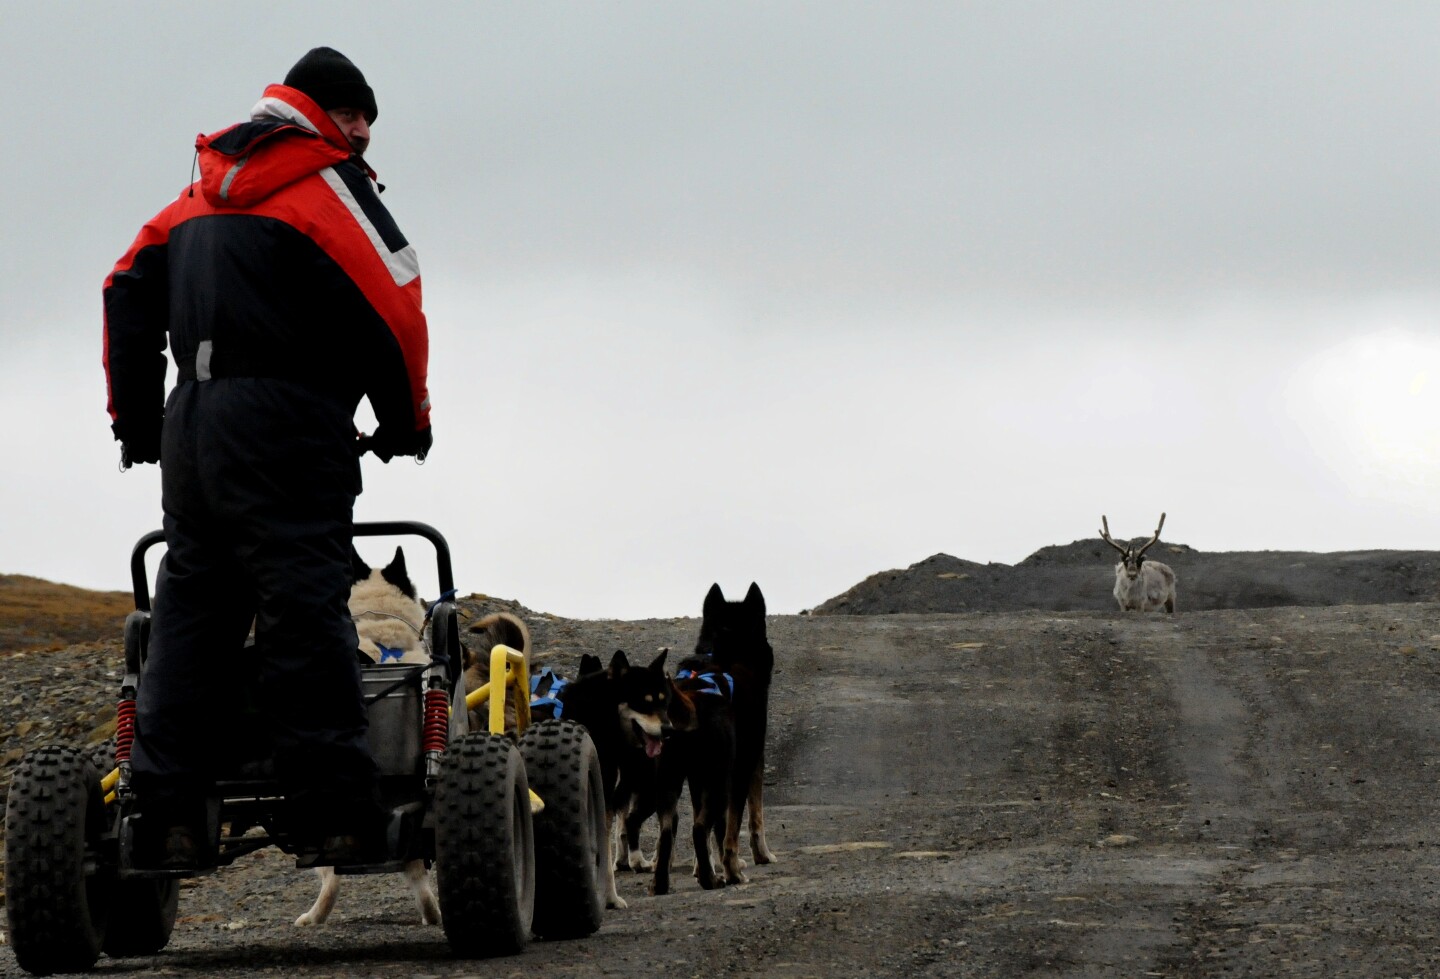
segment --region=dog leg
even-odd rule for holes
[[[408,861],[404,868],[404,873],[416,899],[423,925],[441,925],[441,917],[437,899],[430,885],[428,871],[423,860]]]
[[[749,882],[742,870],[743,863],[739,853],[739,842],[740,828],[745,802],[744,796],[730,799],[726,810],[724,836],[721,848],[721,857],[727,883],[732,884]]]
[[[725,867],[722,858],[725,818],[728,805],[725,782],[714,778],[712,774],[703,785],[692,780],[690,796],[693,820],[692,833],[695,860],[692,874],[703,889],[710,889],[724,885]]]
[[[758,761],[750,787],[748,797],[750,840],[752,853],[757,864],[769,864],[777,862],[777,857],[768,847],[765,836],[763,805],[764,761],[763,756]]]
[[[707,843],[706,854],[709,859],[713,874],[717,876],[723,875],[725,871],[722,855],[723,849],[724,825],[716,820],[711,827]],[[695,871],[693,875],[698,879],[700,874],[699,869],[700,862],[697,858]],[[744,864],[743,858],[740,862],[743,870]]]
[[[738,843],[738,826],[731,822],[731,817],[727,816],[723,831],[725,841],[723,846],[721,858],[723,867],[724,880],[726,884],[740,884],[749,882],[743,871],[744,863],[739,854]],[[718,837],[721,833],[722,829],[717,825],[714,831]]]
[[[627,909],[627,903],[618,894],[615,873],[615,865],[611,858],[611,850],[613,843],[614,832],[617,827],[615,811],[606,809],[606,829],[604,843],[607,852],[603,856],[602,864],[606,869],[605,873],[607,893],[606,904],[607,909]]]
[[[320,891],[312,907],[293,922],[296,927],[308,927],[323,924],[333,910],[338,892],[338,878],[332,867],[318,867],[316,871],[321,884]]]
[[[619,871],[628,870],[630,864],[628,839],[622,824],[617,824],[612,832],[607,834],[611,851],[614,856],[614,860],[611,866],[613,871]]]
[[[615,864],[615,870],[648,873],[654,869],[654,864],[645,858],[640,842],[640,832],[645,821],[657,811],[654,796],[635,794],[630,799],[624,811],[623,829],[617,833],[618,852]]]
[[[700,887],[706,890],[714,889],[724,883],[717,876],[711,859],[710,846],[713,819],[710,811],[703,801],[694,800],[692,796],[692,840],[695,856],[695,877]]]
[[[654,862],[647,860],[640,845],[640,831],[646,819],[651,815],[636,803],[632,803],[632,807],[628,813],[624,822],[624,833],[626,854],[628,859],[628,869],[637,873],[647,873],[654,870],[655,866]]]
[[[675,849],[675,805],[662,805],[660,809],[660,842],[655,849],[655,879],[649,886],[649,892],[653,895],[670,894],[670,861]]]
[[[612,851],[614,855],[614,870],[618,872],[630,871],[632,862],[630,836],[628,828],[634,803],[632,799],[625,807],[616,813],[616,820],[612,837]]]

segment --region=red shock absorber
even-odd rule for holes
[[[442,752],[447,748],[449,725],[449,698],[443,689],[436,688],[425,691],[424,723],[423,728],[423,750],[427,752]]]
[[[115,761],[117,765],[130,762],[135,729],[136,703],[135,699],[125,699],[118,702],[115,741]]]

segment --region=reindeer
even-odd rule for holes
[[[1177,577],[1170,567],[1157,561],[1145,561],[1144,552],[1158,541],[1166,515],[1162,513],[1157,527],[1152,537],[1137,550],[1127,544],[1118,543],[1110,537],[1107,518],[1102,514],[1102,539],[1121,554],[1121,560],[1115,567],[1115,584],[1113,593],[1121,611],[1151,611],[1163,606],[1166,613],[1175,613]]]

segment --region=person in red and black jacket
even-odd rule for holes
[[[374,94],[357,67],[336,50],[312,49],[253,107],[250,120],[196,139],[200,178],[145,226],[104,283],[104,360],[113,433],[122,446],[122,465],[160,462],[166,551],[159,569],[132,761],[133,782],[164,865],[203,864],[211,856],[199,804],[211,785],[221,742],[217,710],[253,672],[273,740],[277,773],[302,833],[314,833],[323,858],[342,862],[378,828],[377,770],[368,749],[353,622],[348,613],[354,502],[361,489],[361,445],[386,462],[399,455],[423,459],[431,447],[427,330],[415,253],[380,200],[380,187],[363,156],[377,112]],[[378,423],[374,435],[357,437],[354,416],[361,399],[368,398]],[[164,398],[167,339],[179,379]],[[254,655],[242,649],[253,620]]]

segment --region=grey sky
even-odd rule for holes
[[[419,252],[431,325],[436,451],[426,466],[368,464],[358,518],[424,518],[451,539],[462,589],[502,595],[560,615],[694,615],[710,581],[738,593],[756,579],[778,612],[814,605],[869,574],[944,551],[973,560],[1017,561],[1038,547],[1093,535],[1103,511],[1118,534],[1142,534],[1167,510],[1167,537],[1204,549],[1440,547],[1440,339],[1434,265],[1440,250],[1440,193],[1436,193],[1439,7],[1423,3],[1052,3],[909,4],[366,4],[1,4],[0,78],[15,103],[0,156],[6,234],[0,240],[0,397],[7,476],[0,487],[0,569],[96,587],[124,587],[129,544],[159,520],[157,471],[117,473],[100,374],[100,282],[142,224],[189,181],[193,135],[235,123],[308,47],[328,43],[352,57],[376,89],[380,111],[370,155],[393,213]]]

